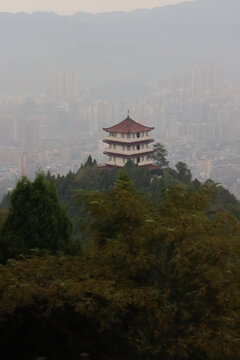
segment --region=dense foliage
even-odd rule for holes
[[[161,178],[156,177],[150,184],[155,187],[155,194],[161,188],[162,195],[157,203],[148,195],[140,194],[125,172],[120,172],[114,184],[108,191],[92,190],[75,190],[76,207],[83,218],[82,224],[86,246],[83,253],[73,256],[62,254],[37,254],[20,261],[10,261],[0,268],[0,334],[2,342],[0,352],[1,358],[8,360],[14,358],[29,360],[39,355],[44,355],[51,359],[79,359],[82,352],[89,352],[92,359],[158,360],[187,359],[211,360],[238,359],[240,352],[239,330],[240,312],[240,287],[239,283],[240,257],[240,226],[237,220],[226,211],[218,211],[214,206],[216,185],[210,181],[203,185],[191,182],[184,166],[188,184],[184,184],[176,177],[176,186],[166,186],[167,176],[171,178],[170,170]],[[77,182],[84,181],[83,172],[101,174],[93,163],[79,170]],[[106,178],[110,178],[115,173],[106,173]],[[164,186],[160,187],[160,181],[165,181]],[[174,170],[177,177],[181,172]]]
[[[159,143],[155,143],[153,147],[153,157],[154,163],[158,166],[163,167],[168,166],[169,162],[167,159],[168,153],[168,152],[164,146],[161,143],[157,142]]]
[[[76,175],[71,172],[65,176],[58,176],[56,179],[56,187],[60,198],[67,210],[70,216],[74,226],[74,238],[78,239],[82,237],[81,230],[81,223],[79,220],[79,209],[81,205],[76,206],[76,200],[75,193],[77,189],[88,190],[98,190],[106,192],[112,189],[117,178],[119,171],[116,167],[112,171],[104,170],[95,163],[90,156],[87,161],[79,170]],[[129,160],[123,168],[129,176],[138,191],[145,194],[157,207],[163,203],[167,189],[178,187],[191,193],[200,189],[201,183],[196,179],[192,179],[192,175],[186,164],[182,162],[178,162],[175,169],[168,167],[161,168],[150,173],[146,167],[140,167]],[[214,202],[208,205],[207,211],[210,217],[212,212],[225,210],[240,221],[240,203],[227,189],[214,183],[211,179],[205,183],[211,190],[211,195],[214,196]],[[49,179],[52,177],[49,174]]]
[[[33,182],[24,177],[18,182],[15,189],[10,196],[10,205],[9,210],[0,230],[0,261],[4,262],[9,258],[14,258],[20,254],[23,256],[29,253],[30,250],[37,249],[47,249],[53,252],[61,250],[67,252],[71,246],[71,239],[72,225],[58,199],[54,182],[46,180],[44,174],[38,174]]]

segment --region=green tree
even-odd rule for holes
[[[10,196],[10,207],[6,218],[2,226],[1,233],[0,247],[1,251],[1,261],[3,262],[10,258],[14,258],[19,254],[26,254],[32,249],[47,249],[53,252],[60,251],[69,251],[71,244],[71,239],[72,225],[58,199],[55,187],[54,181],[46,181],[44,174],[40,173],[36,177],[33,183],[25,177],[18,181],[15,189]]]
[[[0,207],[0,230],[6,216],[6,212],[2,209]]]
[[[153,157],[154,163],[158,166],[163,167],[167,167],[169,163],[168,159],[167,161],[168,152],[164,146],[160,143],[158,142],[154,144],[153,149]]]
[[[239,284],[240,250],[239,244],[240,232],[239,223],[225,213],[218,213],[211,221],[205,214],[209,202],[207,186],[195,192],[188,192],[187,187],[167,189],[162,206],[154,206],[138,193],[126,174],[121,171],[115,184],[109,193],[97,191],[81,192],[80,198],[88,217],[87,225],[89,245],[88,251],[81,257],[54,255],[35,256],[24,261],[13,261],[0,268],[0,334],[3,344],[0,351],[6,348],[6,359],[16,358],[16,354],[22,354],[23,359],[34,358],[29,348],[24,347],[24,339],[27,330],[29,342],[39,350],[43,345],[48,351],[47,356],[60,359],[79,357],[80,350],[90,352],[93,359],[186,360],[230,360],[239,358],[240,288]]]
[[[143,191],[147,189],[148,188],[151,181],[151,176],[150,172],[147,167],[143,166],[140,167],[131,160],[128,160],[124,166],[124,169],[130,178],[131,180],[139,191]]]
[[[192,176],[191,172],[187,167],[187,165],[183,162],[179,162],[176,164],[176,168],[178,173],[178,180],[186,184],[191,184]]]
[[[95,159],[93,160],[91,155],[89,155],[85,163],[85,164],[82,165],[82,167],[94,166],[98,164],[97,163]]]
[[[240,288],[238,284],[238,277],[240,253],[239,240],[240,228],[238,223],[226,213],[215,214],[214,220],[210,221],[205,215],[209,200],[207,193],[200,192],[190,193],[183,189],[173,189],[168,192],[164,203],[159,210],[160,217],[156,224],[158,233],[163,227],[167,230],[165,239],[162,238],[165,257],[164,271],[159,285],[166,297],[161,299],[165,301],[165,314],[168,318],[168,324],[173,324],[164,332],[163,339],[167,334],[166,345],[166,351],[169,355],[168,359],[231,359],[236,357],[240,349],[237,340],[239,315],[238,311],[239,303],[238,295]]]

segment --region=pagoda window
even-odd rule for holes
[[[140,144],[137,145],[137,150],[140,150]]]
[[[137,157],[137,163],[140,163],[140,157]]]
[[[128,152],[129,151],[131,150],[131,146],[129,144],[127,147]]]
[[[135,133],[133,133],[132,136],[132,138],[135,138]]]
[[[121,138],[125,138],[125,134],[123,133],[121,133]]]
[[[140,132],[137,132],[137,138],[140,138]]]
[[[144,144],[141,144],[141,149],[144,149]]]
[[[127,135],[127,138],[131,138],[131,134],[129,132]]]
[[[116,145],[114,143],[113,148],[114,149],[116,149]]]

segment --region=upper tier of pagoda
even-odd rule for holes
[[[115,125],[108,128],[102,128],[107,132],[127,133],[135,133],[139,132],[150,131],[154,129],[154,127],[148,127],[136,122],[128,116],[126,119],[119,123]]]

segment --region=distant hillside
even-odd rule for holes
[[[0,91],[48,90],[55,72],[60,71],[78,71],[83,84],[93,84],[97,85],[113,81],[118,81],[132,83],[147,83],[165,76],[181,73],[193,66],[215,66],[223,68],[231,75],[238,71],[240,56],[239,40],[240,26],[239,18],[240,10],[240,0],[197,0],[192,2],[188,2],[147,10],[138,10],[128,13],[118,12],[93,15],[84,13],[78,13],[73,16],[61,16],[51,13],[35,13],[31,15],[23,13],[14,14],[0,13]]]

